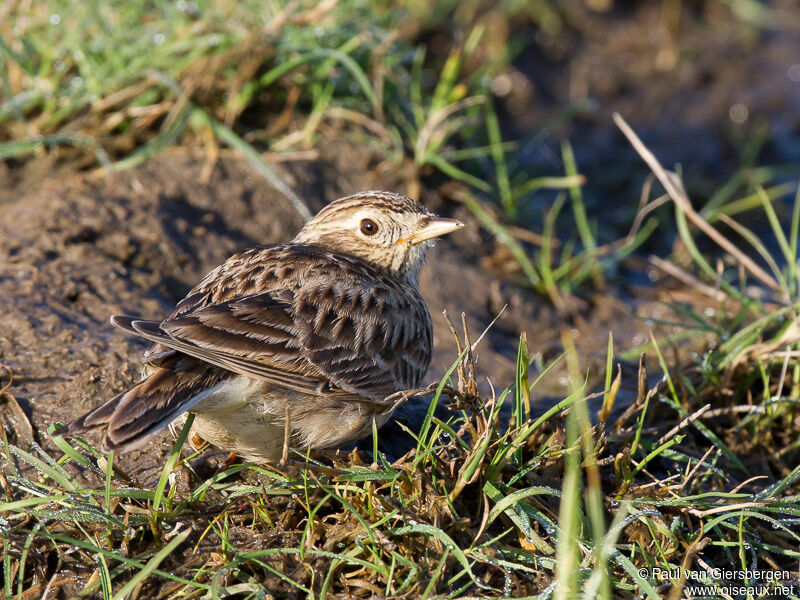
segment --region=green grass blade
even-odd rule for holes
[[[188,437],[188,435],[194,420],[194,413],[188,413],[185,423],[175,442],[158,481],[153,500],[153,510],[158,511],[162,502],[164,490],[168,481],[169,476],[178,460],[184,443]]]

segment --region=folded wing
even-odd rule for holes
[[[430,318],[422,301],[417,294],[400,293],[376,279],[380,285],[362,286],[346,273],[329,273],[305,277],[293,288],[283,288],[186,309],[160,323],[115,316],[111,321],[120,328],[164,346],[241,375],[263,379],[286,388],[306,393],[340,390],[356,394],[379,402],[396,391],[417,386],[428,366],[432,342]],[[152,356],[154,362],[163,359],[164,352],[162,348]]]

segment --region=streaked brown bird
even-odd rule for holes
[[[259,246],[235,255],[207,274],[162,322],[113,315],[110,322],[127,332],[154,342],[144,355],[146,377],[141,382],[60,429],[60,435],[78,435],[94,429],[103,431],[103,451],[135,449],[187,412],[195,413],[193,432],[211,444],[254,461],[274,461],[283,455],[285,440],[297,449],[334,449],[370,433],[374,419],[380,427],[391,415],[393,393],[418,387],[430,363],[432,347],[432,321],[417,287],[418,274],[433,239],[464,226],[459,221],[436,217],[415,200],[392,192],[370,191],[343,198],[326,206],[288,243]]]

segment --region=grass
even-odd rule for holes
[[[701,370],[669,368],[657,340],[651,341],[662,375],[650,386],[645,364],[616,372],[613,341],[609,340],[605,389],[591,393],[568,331],[563,336],[571,380],[571,393],[542,416],[531,413],[531,402],[543,373],[534,378],[526,344],[521,340],[515,381],[490,399],[476,396],[475,369],[467,349],[435,391],[427,417],[415,435],[417,447],[392,464],[378,452],[369,466],[346,454],[329,465],[298,455],[299,468],[235,465],[206,479],[195,472],[196,454],[180,454],[181,438],[155,489],[111,468],[89,444],[68,445],[53,431],[60,453],[6,444],[2,504],[6,597],[37,597],[46,587],[70,597],[220,597],[254,598],[266,596],[353,597],[376,594],[392,597],[533,596],[548,598],[676,597],[689,582],[667,582],[639,574],[641,569],[674,569],[682,565],[706,570],[708,585],[724,585],[712,575],[718,566],[794,571],[798,561],[796,523],[800,515],[800,468],[791,469],[800,452],[793,423],[797,404],[783,392],[798,388],[797,367],[787,368],[789,356],[714,367],[714,374],[747,383],[714,380]],[[744,325],[731,338],[769,335],[775,324],[764,320]],[[628,377],[639,382],[636,398],[621,398],[620,386]],[[444,421],[434,415],[434,408],[448,396],[452,411]],[[622,411],[613,407],[623,400],[630,404]],[[729,390],[746,390],[747,399]],[[761,396],[750,395],[763,385]]]
[[[298,455],[299,468],[235,465],[208,478],[196,473],[197,456],[181,454],[182,434],[155,488],[133,481],[85,443],[73,446],[54,436],[60,454],[5,444],[6,472],[3,478],[4,586],[6,597],[35,597],[47,589],[78,597],[256,597],[272,596],[347,597],[376,594],[391,597],[524,597],[557,598],[676,597],[700,582],[721,593],[727,581],[714,575],[719,567],[781,572],[778,578],[795,581],[800,501],[796,413],[800,371],[796,362],[797,272],[789,265],[775,273],[774,296],[756,300],[717,271],[718,309],[710,315],[676,305],[676,316],[704,329],[717,343],[694,364],[668,365],[663,348],[673,342],[651,338],[650,357],[661,373],[647,377],[648,360],[618,368],[613,340],[610,336],[602,389],[593,392],[567,330],[563,337],[565,353],[537,373],[523,337],[520,341],[516,375],[506,388],[491,397],[478,397],[469,337],[458,344],[464,351],[434,392],[427,417],[414,436],[417,447],[392,464],[379,453],[376,435],[371,466],[345,455],[328,465]],[[542,415],[531,412],[540,379],[566,359],[571,393]],[[776,218],[769,219],[784,251],[797,252],[799,202],[796,197],[787,233]],[[682,567],[706,573],[700,580],[664,580],[650,574]],[[449,396],[451,411],[445,420],[435,416],[435,407]],[[693,237],[682,234],[689,253],[702,259]],[[775,211],[765,193],[759,193],[765,213]],[[620,390],[634,381],[638,391],[628,398]],[[704,263],[697,263],[697,279],[704,277]]]
[[[800,279],[797,268],[800,192],[792,169],[755,165],[761,139],[745,143],[741,170],[695,210],[678,178],[666,171],[622,122],[619,123],[652,170],[664,193],[652,199],[652,181],[628,236],[602,241],[571,144],[562,145],[563,172],[526,172],[513,157],[518,145],[506,139],[490,90],[491,79],[513,58],[514,39],[505,40],[506,55],[487,58],[490,40],[480,3],[440,4],[419,37],[403,37],[403,24],[421,19],[415,2],[384,4],[353,0],[318,5],[253,2],[35,3],[0,20],[0,157],[14,166],[46,154],[62,164],[100,175],[136,166],[175,144],[204,146],[212,167],[220,144],[235,149],[306,218],[308,207],[283,180],[268,158],[312,147],[326,120],[347,120],[365,143],[379,146],[388,160],[412,166],[412,188],[448,181],[441,194],[464,205],[512,258],[512,276],[566,314],[575,310],[574,297],[585,290],[607,290],[615,270],[656,228],[674,219],[677,240],[669,257],[653,257],[650,265],[685,284],[700,299],[695,305],[671,302],[672,320],[654,323],[656,332],[642,348],[619,350],[610,335],[603,372],[588,372],[567,328],[562,335],[563,354],[546,365],[519,339],[515,376],[490,394],[480,395],[467,331],[448,375],[436,386],[422,426],[408,430],[416,446],[393,463],[378,451],[379,431],[373,433],[371,464],[344,453],[338,459],[318,459],[296,454],[294,467],[234,465],[208,476],[203,469],[204,457],[184,449],[185,427],[156,482],[137,481],[83,440],[70,444],[53,427],[46,446],[15,447],[4,435],[0,536],[3,542],[3,598],[678,598],[700,581],[655,576],[656,569],[693,568],[721,598],[726,581],[716,575],[715,567],[788,572],[797,596],[800,442],[798,441]],[[558,31],[562,13],[556,3],[533,2],[529,8],[505,7],[543,30]],[[565,366],[569,384],[543,413],[539,386],[544,377]],[[443,23],[456,24],[446,52],[430,52],[420,39]],[[756,2],[728,2],[744,22],[762,22],[773,15]],[[707,350],[692,356],[681,345],[701,335]],[[660,334],[660,325],[681,326],[677,334]]]

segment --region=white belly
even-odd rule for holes
[[[208,442],[222,449],[234,452],[250,460],[273,462],[281,458],[284,446],[286,409],[289,408],[290,445],[299,450],[337,448],[371,433],[373,418],[379,428],[391,415],[376,412],[376,406],[355,396],[347,397],[310,396],[272,386],[260,380],[240,376],[222,383],[207,391],[192,409],[195,415],[192,431]]]

